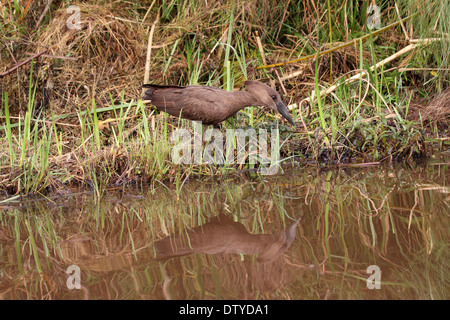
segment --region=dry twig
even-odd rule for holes
[[[42,55],[49,50],[48,49],[47,47],[46,49],[39,53],[17,64],[12,68],[0,74],[0,78],[1,78],[7,75],[17,69],[26,64],[32,60]]]

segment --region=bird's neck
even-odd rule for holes
[[[233,111],[235,113],[246,107],[251,106],[257,106],[262,104],[250,93],[246,91],[235,91],[237,92],[233,92],[233,97],[231,105],[231,108]]]

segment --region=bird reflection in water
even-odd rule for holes
[[[247,254],[258,254],[257,262],[262,263],[269,263],[275,261],[290,246],[296,235],[296,228],[301,218],[296,219],[290,226],[280,232],[273,234],[250,234],[241,223],[235,222],[228,216],[222,215],[212,218],[209,222],[185,232],[172,235],[158,241],[154,245],[158,259],[166,259],[188,255],[196,253],[213,254],[228,254],[232,253]]]

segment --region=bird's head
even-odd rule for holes
[[[286,106],[283,102],[279,93],[275,90],[263,83],[258,81],[247,80],[244,84],[246,90],[254,96],[255,100],[259,102],[261,105],[266,106],[270,108],[275,111],[279,112],[284,118],[288,120],[291,125],[295,125],[293,120],[289,113],[289,111]]]

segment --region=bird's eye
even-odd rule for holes
[[[276,100],[276,95],[272,95],[271,98],[274,100]]]

